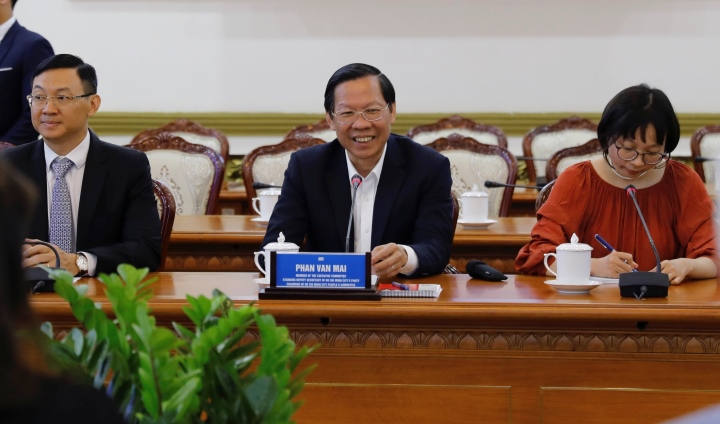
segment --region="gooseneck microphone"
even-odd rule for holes
[[[274,184],[269,184],[258,182],[253,182],[251,186],[255,189],[277,188],[282,188],[281,186],[273,185]]]
[[[348,227],[346,236],[346,240],[345,253],[349,252],[350,232],[352,227],[354,211],[354,207],[358,188],[364,179],[358,174],[354,174],[351,179],[351,183],[353,191],[351,207],[350,211]]]
[[[532,186],[522,185],[508,184],[491,181],[485,181],[484,186],[488,188],[510,187],[517,188],[525,188],[541,190],[544,186]]]
[[[29,284],[31,293],[48,292],[54,292],[54,280],[49,275],[47,271],[39,267],[24,268],[24,275],[25,281]],[[31,245],[43,245],[49,248],[54,252],[56,261],[55,262],[55,267],[50,269],[60,269],[60,255],[56,248],[52,244],[42,241],[36,241],[25,243]]]
[[[669,283],[669,279],[668,275],[661,272],[661,264],[660,257],[636,198],[636,188],[632,185],[628,185],[625,189],[627,195],[631,197],[647,236],[656,259],[656,272],[633,272],[620,274],[619,283],[621,296],[626,297],[634,297],[639,300],[649,297],[666,297],[668,293]]]

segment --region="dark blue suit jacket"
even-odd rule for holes
[[[38,134],[32,126],[30,115],[30,110],[26,97],[31,93],[32,75],[38,64],[55,54],[49,42],[41,36],[24,28],[16,20],[0,43],[0,140],[18,145],[38,139]]]
[[[149,162],[146,155],[142,152],[100,141],[91,131],[90,146],[84,172],[78,215],[76,250],[94,253],[98,259],[96,272],[114,273],[119,264],[128,263],[138,267],[148,267],[153,271],[159,266],[161,242],[159,216],[152,186]],[[1,151],[0,156],[8,160],[34,182],[39,194],[38,204],[32,222],[28,238],[49,241],[46,169],[43,140],[38,141]]]
[[[390,134],[374,205],[371,244],[371,248],[391,242],[411,246],[418,255],[419,267],[412,276],[421,276],[441,273],[449,260],[454,230],[452,226],[453,204],[451,194],[451,176],[448,158],[405,137]],[[263,245],[276,241],[281,231],[287,240],[299,245],[306,239],[306,251],[323,252],[344,252],[351,205],[351,191],[344,148],[335,140],[327,144],[302,149],[292,154],[284,179],[281,195],[270,219]]]

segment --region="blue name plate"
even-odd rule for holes
[[[270,287],[309,289],[371,289],[370,266],[370,253],[328,253],[306,252],[301,253],[281,252],[271,252],[271,276]]]

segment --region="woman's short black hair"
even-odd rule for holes
[[[344,66],[339,69],[332,75],[327,84],[324,97],[324,107],[326,112],[330,113],[334,112],[334,91],[336,87],[342,83],[362,78],[368,76],[377,76],[378,78],[382,94],[385,102],[389,104],[391,111],[395,101],[395,91],[393,86],[389,79],[378,69],[370,65],[359,63],[354,63]]]
[[[674,110],[667,96],[660,89],[652,88],[645,84],[625,88],[611,100],[605,108],[598,126],[598,138],[606,156],[610,145],[619,139],[635,139],[637,134],[645,142],[648,127],[653,127],[656,137],[657,144],[665,146],[665,152],[670,153],[675,149],[679,141],[680,133],[679,123]]]

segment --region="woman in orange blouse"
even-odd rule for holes
[[[668,274],[671,284],[679,284],[687,279],[715,278],[719,266],[714,218],[715,208],[699,175],[683,164],[669,159],[679,140],[679,124],[671,103],[663,92],[643,84],[627,88],[614,97],[605,108],[598,129],[598,138],[603,150],[603,157],[580,163],[565,170],[558,178],[547,201],[538,211],[538,221],[533,229],[531,242],[520,250],[515,262],[516,268],[523,273],[546,274],[543,259],[545,253],[554,252],[557,245],[568,242],[574,232],[581,241],[592,246],[591,275],[614,278],[635,268],[645,272],[656,268],[655,257],[632,200],[626,195],[625,187],[631,184],[637,188],[637,199],[660,256],[662,272]],[[598,233],[617,250],[609,252],[593,237]]]

